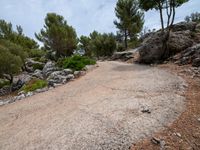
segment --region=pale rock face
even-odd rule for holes
[[[34,77],[41,79],[43,79],[43,75],[41,70],[37,69],[36,69],[32,75]]]
[[[47,77],[53,72],[58,70],[58,68],[56,67],[54,62],[50,61],[46,63],[42,71],[43,75],[46,77]]]

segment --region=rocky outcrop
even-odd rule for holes
[[[196,29],[197,24],[193,22],[188,23],[184,22],[182,22],[173,26],[172,32],[170,34],[169,39],[167,44],[168,48],[169,51],[167,53],[169,54],[166,56],[171,56],[176,54],[190,47],[196,42],[193,38],[192,35]],[[165,37],[164,36],[166,35],[162,35],[160,31],[159,31],[152,34],[145,39],[144,40],[139,49],[140,59],[139,61],[142,63],[155,63],[163,61],[163,59],[166,53],[165,52],[163,48],[163,41]]]
[[[181,23],[174,24],[172,28],[173,33],[174,32],[181,31],[191,30],[189,31],[195,31],[197,23],[195,22],[179,22]]]
[[[168,44],[169,49],[171,54],[175,54],[182,51],[182,50],[186,50],[185,49],[192,46],[193,45],[193,41],[191,36],[191,32],[188,30],[186,31],[182,31],[172,32],[170,35],[169,41]]]
[[[200,67],[200,44],[197,44],[192,47],[188,48],[180,53],[172,57],[172,60],[177,64],[181,65],[192,64],[192,66],[196,67]]]
[[[32,76],[37,78],[42,79],[44,78],[41,70],[37,69],[36,69],[32,75]]]
[[[49,87],[50,86],[55,86],[55,84],[63,84],[69,81],[70,80],[74,79],[74,75],[71,73],[73,73],[71,69],[65,69],[61,71],[56,71],[51,73],[47,79]]]
[[[54,62],[50,61],[48,61],[45,65],[42,71],[42,75],[43,73],[44,77],[48,77],[52,72],[60,70],[56,67],[56,66]]]

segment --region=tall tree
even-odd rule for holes
[[[39,46],[36,41],[35,41],[32,39],[28,37],[23,34],[23,30],[21,26],[16,26],[17,31],[14,31],[13,27],[12,29],[12,24],[7,22],[4,20],[0,20],[0,39],[8,40],[11,41],[11,42],[21,46],[26,49],[34,49],[39,47]]]
[[[5,47],[1,45],[0,46],[0,77],[8,79],[10,82],[11,85],[13,81],[13,75],[17,73],[21,70],[22,64],[22,60],[21,62],[20,56],[17,56],[13,54]]]
[[[144,13],[140,10],[138,1],[136,0],[118,0],[116,5],[115,12],[118,19],[118,21],[116,20],[115,19],[114,23],[116,26],[120,31],[119,33],[120,33],[123,35],[124,39],[124,45],[126,49],[128,46],[128,38],[135,38],[137,35],[142,29],[144,22]]]
[[[174,22],[175,17],[176,13],[176,8],[180,6],[184,3],[190,1],[188,0],[139,0],[140,6],[140,8],[144,9],[146,11],[153,9],[158,10],[160,15],[161,24],[162,32],[164,32],[165,25],[164,24],[165,20],[164,22],[164,15],[163,11],[165,11],[167,18],[167,22],[166,20],[167,24],[166,26],[169,30],[171,28]]]
[[[85,36],[81,36],[79,40],[79,44],[80,42],[79,47],[85,51],[85,55],[91,57],[92,56],[92,52],[89,46],[90,44],[91,39],[89,37]]]
[[[67,23],[68,22],[64,20],[63,16],[58,15],[54,13],[48,13],[45,19],[45,22],[44,29],[41,29],[40,33],[35,35],[38,40],[44,43],[44,47],[48,50],[52,50],[56,52],[57,56],[70,56],[76,48],[77,44],[77,36],[74,28],[73,27],[68,25]]]

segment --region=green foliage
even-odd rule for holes
[[[188,2],[190,0],[139,0],[140,9],[141,8],[145,10],[145,11],[152,10],[152,9],[159,10],[160,16],[161,21],[162,31],[164,30],[164,22],[163,11],[166,12],[167,19],[166,23],[167,21],[167,27],[171,27],[173,25],[175,17],[176,12],[175,8],[179,7],[180,6],[184,3]]]
[[[79,48],[84,49],[85,53],[85,55],[91,57],[92,55],[92,50],[90,48],[90,43],[91,39],[89,37],[85,36],[81,36],[79,40],[80,44],[79,43]]]
[[[4,20],[0,20],[0,39],[3,39],[11,41],[11,42],[21,46],[26,49],[32,49],[37,48],[39,47],[37,43],[32,39],[28,37],[23,34],[23,30],[21,26],[17,26],[16,29],[17,27],[17,32],[13,30],[12,25],[11,23],[8,23]]]
[[[98,57],[107,56],[112,56],[113,53],[116,49],[116,43],[114,35],[112,33],[108,34],[105,33],[103,34],[98,33],[94,31],[90,36],[91,38],[90,48],[91,48],[94,54],[94,56]]]
[[[43,42],[45,49],[50,50],[56,51],[57,56],[70,56],[76,48],[77,46],[77,36],[75,30],[72,26],[69,26],[62,16],[58,15],[54,13],[48,13],[45,19],[45,23],[44,27],[39,34],[35,34],[36,38],[40,41]]]
[[[200,13],[196,12],[195,13],[191,13],[191,15],[190,16],[186,16],[185,19],[186,22],[192,22],[190,21],[195,22],[200,22]]]
[[[48,86],[47,81],[44,80],[34,79],[32,80],[23,86],[21,90],[26,92],[30,92],[34,91],[38,89],[41,89],[47,86],[47,84]]]
[[[14,74],[19,73],[23,64],[21,59],[20,56],[17,56],[13,54],[5,47],[1,45],[0,46],[0,77],[2,77],[7,78],[10,82],[11,83],[12,83],[13,77]]]
[[[142,29],[144,22],[144,13],[140,10],[138,1],[136,0],[118,0],[116,6],[115,10],[116,14],[117,17],[119,21],[114,21],[114,23],[119,30],[122,38],[123,36],[124,38],[124,45],[126,49],[128,46],[128,38],[133,39],[135,39],[138,35],[138,34]]]
[[[1,40],[0,38],[0,45],[1,45],[7,48],[10,52],[12,54],[20,57],[22,62],[24,63],[26,58],[28,57],[28,55],[26,51],[25,52],[24,48],[19,45],[13,43],[7,40]]]
[[[139,0],[140,6],[140,7],[146,11],[153,9],[159,10],[161,5],[161,9],[166,9],[166,6],[169,7],[173,5],[175,8],[180,6],[184,3],[190,1],[188,0]]]
[[[0,79],[0,88],[4,88],[2,87],[10,85],[10,82],[7,80]]]
[[[49,60],[47,58],[43,56],[44,57],[34,57],[33,60],[36,61],[43,63],[45,63]]]
[[[44,50],[36,49],[31,49],[29,53],[29,57],[33,58],[36,57],[42,57],[46,55],[46,52]]]
[[[74,56],[66,58],[59,59],[59,62],[58,60],[57,65],[63,68],[69,68],[75,71],[81,70],[87,65],[91,65],[96,64],[96,61],[85,56],[74,55]]]
[[[105,34],[101,34],[95,31],[92,33],[91,33],[89,37],[82,36],[80,40],[80,47],[86,51],[86,53],[85,55],[90,57],[92,56],[96,57],[107,56],[111,56],[116,49],[116,44],[115,37],[112,33],[108,34],[104,33]]]
[[[32,66],[35,71],[37,69],[42,70],[44,66],[45,65],[41,64],[35,63],[37,64],[33,64],[33,66]]]

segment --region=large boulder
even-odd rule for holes
[[[149,36],[145,39],[144,40],[140,48],[139,47],[140,60],[138,60],[142,63],[153,63],[158,62],[161,58],[164,52],[162,49],[163,46],[162,41],[164,37],[163,36],[160,32],[157,32],[155,33],[150,36]]]
[[[54,62],[50,61],[48,61],[45,65],[42,71],[44,77],[48,77],[52,72],[59,70],[56,66]]]
[[[182,22],[175,24],[172,26],[172,30],[173,32],[182,31],[190,30],[191,31],[195,31],[195,30],[197,23],[195,22]]]
[[[140,58],[140,62],[143,63],[153,63],[160,62],[165,52],[164,53],[163,46],[163,41],[165,37],[160,33],[162,32],[157,32],[153,34],[146,39],[144,41],[139,49]],[[168,45],[169,51],[169,55],[172,55],[183,50],[184,50],[189,47],[192,46],[193,42],[191,39],[190,35],[190,31],[179,31],[177,32],[171,32],[170,35]]]

